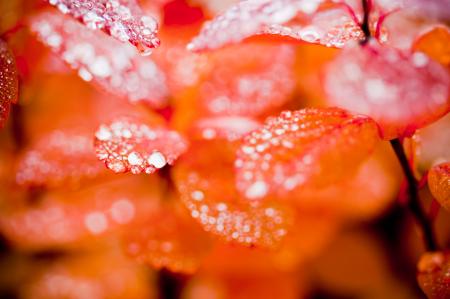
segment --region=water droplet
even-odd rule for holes
[[[154,152],[149,156],[147,160],[149,164],[153,166],[158,169],[159,169],[165,166],[167,163],[166,159],[162,153],[158,152]]]
[[[268,187],[266,183],[262,181],[256,181],[256,182],[249,186],[245,193],[245,196],[250,199],[254,199],[263,197],[267,194],[268,190]]]
[[[86,227],[91,233],[96,234],[100,234],[107,230],[108,225],[108,221],[104,213],[98,212],[93,212],[91,213],[86,215],[84,222]]]

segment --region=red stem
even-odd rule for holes
[[[13,35],[22,29],[26,27],[25,26],[23,22],[20,21],[17,23],[11,28],[2,33],[1,32],[0,38],[4,40],[7,40]]]
[[[419,189],[418,182],[415,177],[409,163],[403,147],[402,143],[399,139],[391,140],[391,145],[400,163],[404,173],[408,186],[407,185],[409,198],[408,205],[410,210],[413,214],[422,231],[422,235],[424,240],[426,249],[429,251],[436,251],[438,248],[435,236],[431,222],[422,208],[419,196]]]
[[[370,39],[371,35],[369,23],[370,14],[373,6],[372,0],[362,0],[363,13],[364,13],[362,22],[360,25],[361,29],[363,32],[365,37],[364,38],[361,42],[361,46],[367,43]]]

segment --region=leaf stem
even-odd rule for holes
[[[362,24],[360,24],[361,30],[362,30],[364,34],[364,39],[359,44],[364,45],[370,40],[371,36],[370,28],[369,23],[370,14],[372,9],[372,0],[362,0],[363,14],[364,12]]]
[[[429,220],[426,214],[423,210],[420,202],[418,182],[415,177],[409,163],[406,155],[401,141],[397,138],[390,141],[392,147],[400,163],[406,179],[408,186],[407,185],[409,198],[408,203],[409,208],[421,228],[423,237],[427,251],[436,251],[438,248],[432,225]]]

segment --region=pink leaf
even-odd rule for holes
[[[187,142],[176,132],[161,126],[151,126],[141,121],[134,120],[127,118],[121,118],[100,126],[95,135],[95,147],[97,156],[100,160],[105,162],[106,166],[114,172],[121,173],[130,171],[135,174],[144,173],[150,174],[167,165],[172,165],[179,156],[187,150]]]
[[[18,98],[18,75],[14,57],[8,46],[4,41],[0,40],[0,130],[4,126],[9,114],[11,103],[16,103]]]
[[[327,68],[324,83],[331,104],[359,113],[367,115],[374,119],[380,127],[384,138],[389,139],[412,135],[416,129],[420,128],[436,120],[450,110],[449,90],[450,84],[450,77],[448,71],[442,66],[421,52],[414,53],[404,52],[375,43],[371,43],[365,47],[354,45],[345,49],[341,53]]]
[[[116,41],[94,31],[88,29],[74,21],[62,15],[47,12],[39,15],[32,19],[31,28],[42,42],[48,46],[74,69],[78,71],[79,76],[85,80],[94,82],[113,94],[126,97],[132,102],[142,101],[154,108],[161,108],[167,104],[167,90],[164,73],[159,69],[151,59],[138,56],[131,46]]]
[[[249,37],[262,34],[266,34],[286,36],[302,41],[336,47],[342,47],[348,40],[360,40],[363,35],[355,19],[348,10],[349,6],[338,4],[335,9],[321,11],[321,5],[325,3],[334,3],[339,1],[316,0],[312,1],[304,0],[278,0],[274,1],[264,0],[250,0],[239,2],[211,21],[206,23],[199,35],[188,45],[189,49],[195,51],[218,48],[231,43],[237,43]],[[299,19],[298,24],[291,24],[287,23]]]
[[[80,21],[88,27],[92,29],[98,29],[103,31],[120,41],[124,42],[128,41],[136,47],[142,55],[149,55],[152,49],[158,47],[160,42],[156,35],[158,30],[158,25],[155,19],[144,15],[136,0],[48,0],[50,4],[55,5],[62,13],[70,15]]]

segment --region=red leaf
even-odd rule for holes
[[[81,246],[96,246],[94,240],[102,240],[106,237],[112,237],[123,232],[124,227],[128,228],[133,225],[139,226],[146,217],[156,209],[160,194],[159,190],[160,182],[133,176],[94,185],[80,190],[69,192],[65,190],[45,193],[34,205],[24,204],[17,206],[17,201],[1,210],[0,229],[3,234],[17,246],[28,249],[62,248],[75,248],[79,250]]]
[[[150,174],[167,165],[172,165],[179,156],[187,150],[187,141],[175,131],[172,131],[162,126],[151,126],[141,121],[123,117],[115,120],[108,124],[101,125],[95,135],[95,147],[98,159],[105,162],[106,167],[117,173],[130,172],[137,174],[144,172]]]
[[[237,173],[236,178],[237,187],[246,199],[258,200],[272,194],[283,196],[302,190],[308,190],[329,185],[353,174],[357,168],[370,154],[379,139],[376,124],[367,117],[353,115],[343,110],[335,108],[326,108],[320,109],[311,108],[290,112],[283,112],[279,117],[269,118],[263,127],[245,136],[241,147],[238,151],[235,164]]]
[[[200,141],[192,145],[190,149],[177,164],[174,169],[174,179],[183,202],[190,211],[192,216],[200,223],[205,230],[219,236],[226,241],[239,243],[247,246],[274,247],[278,246],[285,236],[291,224],[291,214],[289,208],[277,202],[273,199],[269,199],[260,205],[251,205],[249,201],[245,201],[238,193],[234,184],[235,178],[233,168],[235,146],[223,140],[221,141]]]
[[[16,181],[19,185],[55,187],[62,186],[75,186],[85,179],[94,178],[104,172],[104,166],[95,158],[95,151],[93,146],[91,132],[79,130],[56,130],[42,137],[36,142],[24,150],[24,154],[19,159],[16,172]]]
[[[201,116],[221,115],[260,116],[282,106],[292,98],[296,85],[296,79],[294,70],[295,54],[294,48],[288,45],[242,44],[212,52],[207,54],[210,69],[205,71],[195,91],[196,95],[190,99],[191,102],[195,101],[199,108],[193,111]]]
[[[171,201],[171,203],[162,204],[155,212],[148,215],[145,223],[140,227],[128,232],[125,237],[125,242],[126,252],[140,262],[144,262],[149,264],[153,267],[159,269],[164,267],[174,272],[189,273],[193,273],[199,268],[200,264],[205,256],[211,248],[212,243],[210,237],[190,216],[186,209],[182,206],[172,204],[176,201]],[[177,197],[172,200],[178,200]]]
[[[158,30],[158,25],[155,19],[149,16],[144,15],[136,0],[48,0],[50,4],[56,6],[62,13],[70,15],[80,21],[91,29],[98,29],[103,31],[120,41],[124,42],[128,41],[136,47],[142,55],[149,55],[152,49],[158,47],[160,42],[156,35]]]
[[[157,293],[156,284],[150,283],[153,277],[148,270],[143,268],[127,258],[115,252],[105,251],[107,252],[78,252],[75,254],[64,254],[58,258],[41,261],[37,263],[20,263],[20,265],[25,264],[28,273],[33,273],[21,288],[20,292],[23,299],[90,298],[155,298]]]
[[[8,46],[4,41],[0,40],[0,129],[3,128],[9,115],[10,107],[12,103],[16,103],[18,99],[18,74],[16,65],[14,57]]]
[[[151,59],[138,56],[130,45],[120,43],[101,34],[86,28],[74,21],[62,15],[47,12],[34,17],[31,22],[31,28],[42,42],[48,46],[74,69],[78,71],[79,76],[87,81],[93,81],[111,93],[117,95],[125,97],[132,102],[142,101],[154,108],[160,108],[166,105],[168,91],[166,85],[164,73],[159,69]]]
[[[418,263],[417,269],[418,271],[417,277],[419,285],[427,296],[427,298],[433,299],[448,298],[450,297],[450,281],[448,274],[450,271],[450,252],[446,251],[442,252],[438,251],[436,252],[428,252],[422,255]]]

